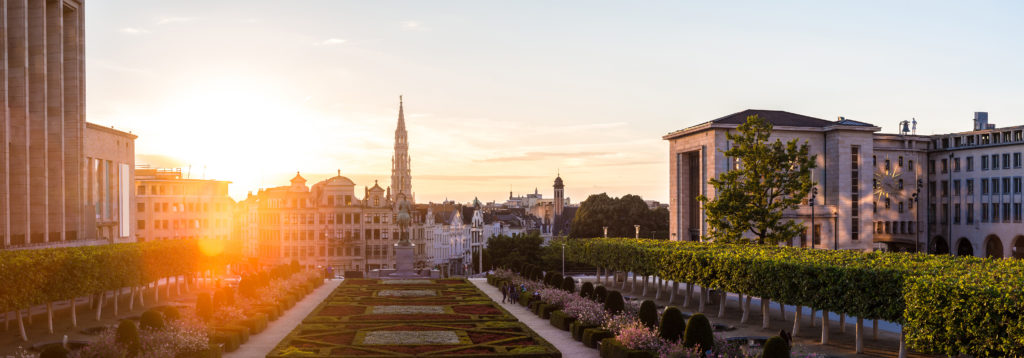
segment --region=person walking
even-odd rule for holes
[[[506,282],[507,283],[503,283],[501,287],[502,299],[502,303],[506,303],[508,294],[508,283]]]

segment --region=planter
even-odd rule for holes
[[[255,313],[254,315],[249,317],[242,322],[244,326],[248,327],[250,331],[250,334],[257,334],[261,332],[267,328],[268,322],[267,315],[263,313]]]
[[[560,310],[556,310],[550,314],[550,321],[551,325],[560,329],[564,331],[570,331],[570,325],[575,322],[575,318],[567,316],[564,312]]]
[[[600,358],[653,358],[654,356],[651,352],[639,350],[628,349],[614,338],[606,338],[601,341],[600,350]]]
[[[520,305],[525,307],[528,306],[530,300],[530,296],[526,293],[522,293],[519,298],[518,302]]]
[[[248,341],[250,334],[249,328],[242,325],[233,325],[218,326],[212,327],[215,331],[220,332],[227,332],[237,334],[239,338],[239,343],[242,344],[246,343]]]
[[[276,306],[257,306],[255,311],[263,314],[267,316],[268,321],[275,321],[281,314],[280,307],[275,305]]]
[[[577,321],[575,321],[570,324],[570,330],[572,334],[574,340],[582,342],[584,330],[591,328],[599,328],[595,325],[586,325],[582,324]]]
[[[582,340],[585,346],[592,348],[597,348],[598,342],[606,338],[613,338],[614,334],[610,331],[606,330],[602,328],[589,328],[584,330]]]
[[[538,309],[539,310],[539,314],[538,314],[541,318],[548,319],[551,317],[551,313],[558,310],[560,308],[556,306],[548,304],[541,304]]]

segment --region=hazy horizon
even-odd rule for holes
[[[566,195],[576,203],[595,193],[634,194],[662,202],[668,199],[667,145],[661,135],[747,108],[784,110],[831,120],[840,115],[881,126],[884,132],[895,132],[898,121],[917,118],[919,135],[969,130],[973,111],[987,111],[998,126],[1022,124],[1013,114],[1024,91],[1015,79],[1024,77],[1022,30],[1014,23],[1023,6],[1014,2],[973,3],[887,2],[812,3],[548,2],[487,3],[468,1],[443,2],[245,1],[192,1],[90,1],[86,15],[87,121],[136,133],[137,163],[191,169],[191,176],[231,181],[231,196],[238,199],[257,189],[284,185],[299,170],[311,183],[341,171],[359,186],[388,185],[399,95],[404,95],[414,189],[419,202],[497,200],[538,190],[548,198],[557,172],[566,182]]]

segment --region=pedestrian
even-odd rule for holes
[[[502,299],[502,303],[506,303],[507,299],[508,291],[507,289],[508,285],[507,283],[503,283],[501,287]]]

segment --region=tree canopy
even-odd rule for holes
[[[777,139],[773,142],[768,141],[772,131],[772,125],[755,114],[737,128],[737,132],[727,134],[728,140],[733,143],[730,149],[722,152],[728,157],[735,159],[737,164],[728,171],[709,181],[715,189],[715,196],[712,200],[703,195],[698,198],[703,204],[706,212],[709,235],[713,240],[729,242],[749,240],[742,235],[747,232],[752,233],[754,242],[775,244],[789,240],[799,235],[805,228],[802,224],[783,218],[783,210],[796,209],[802,199],[807,197],[814,184],[810,177],[811,168],[817,167],[813,156],[809,155],[808,144],[795,139],[785,142]]]
[[[633,237],[635,233],[634,225],[640,225],[640,237],[647,238],[668,239],[669,213],[667,209],[660,207],[652,211],[640,196],[632,195],[626,195],[620,198],[613,198],[604,193],[589,196],[586,200],[582,202],[573,219],[569,236],[573,238],[594,237],[604,237],[603,227],[607,226],[609,237]]]
[[[536,265],[540,263],[542,258],[542,250],[543,238],[537,233],[530,233],[528,234],[498,235],[490,237],[487,241],[487,246],[484,251],[484,268],[503,267],[520,267],[527,263]]]

